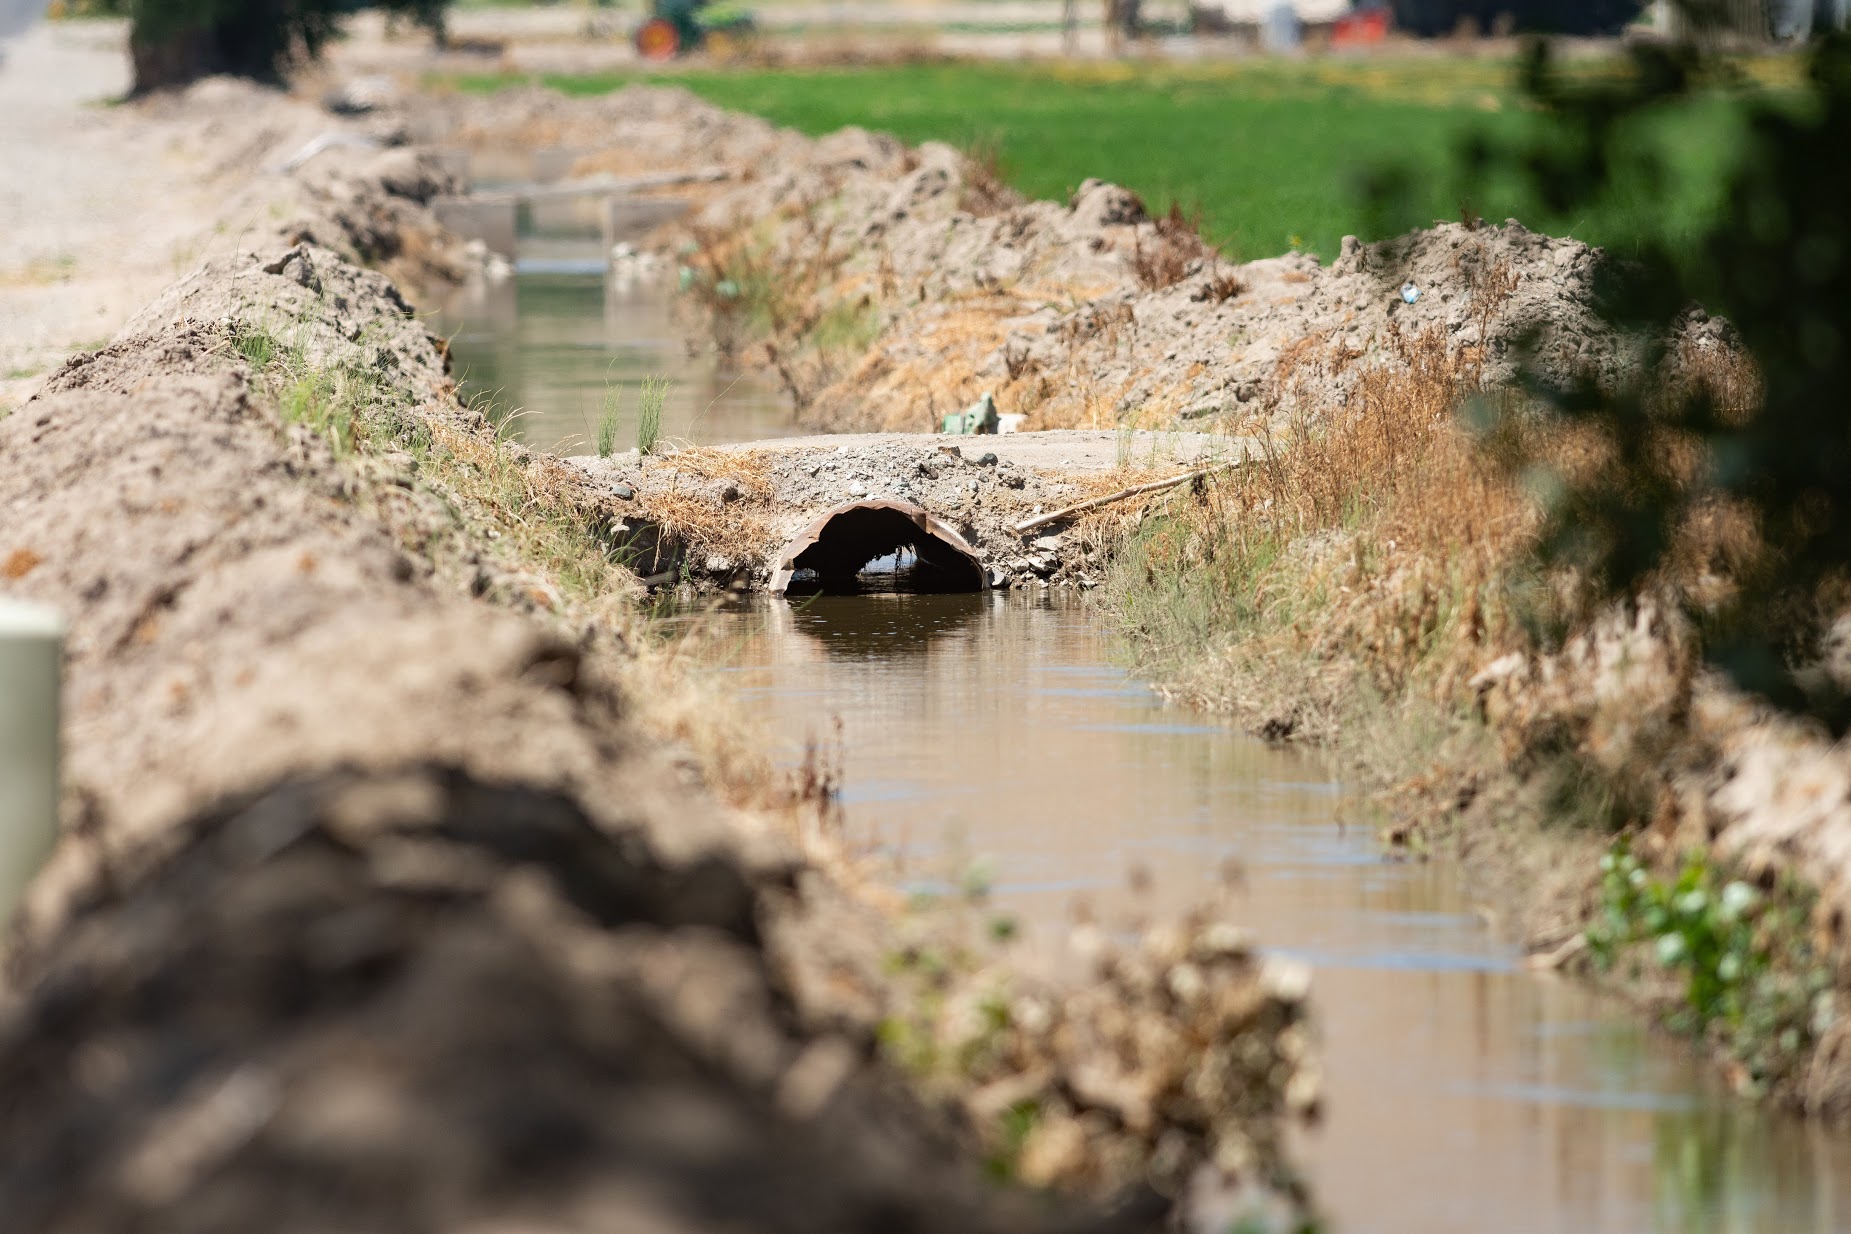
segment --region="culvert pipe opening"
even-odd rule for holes
[[[885,581],[891,590],[935,594],[979,591],[986,585],[986,572],[978,557],[961,536],[921,508],[901,501],[879,500],[852,503],[835,508],[815,520],[786,546],[777,564],[771,587],[774,592],[847,593],[868,589],[869,581],[862,573],[870,564],[894,557],[897,567]]]

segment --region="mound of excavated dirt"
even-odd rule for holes
[[[82,346],[112,335],[177,276],[207,259],[309,239],[414,285],[463,277],[480,265],[479,255],[436,227],[426,207],[432,197],[455,187],[449,173],[429,153],[408,147],[401,122],[340,118],[280,91],[228,79],[205,81],[186,91],[113,107],[76,106],[58,93],[63,82],[30,93],[10,75],[0,81],[0,147],[7,150],[8,191],[0,194],[0,233],[8,238],[0,260],[0,406],[29,397],[43,375]],[[72,72],[79,78],[97,54],[76,57]]]
[[[610,833],[566,796],[420,767],[386,777],[336,775],[285,784],[191,820],[192,841],[177,857],[89,907],[59,941],[32,990],[0,1023],[0,1200],[11,1231],[377,1231],[486,1229],[1032,1232],[1155,1229],[1155,1211],[1079,1220],[1040,1199],[987,1186],[943,1128],[849,1038],[804,1033],[765,954],[755,878],[725,857],[664,865],[636,837]]]
[[[1107,426],[1127,420],[1146,427],[1252,418],[1273,423],[1344,401],[1363,367],[1399,359],[1393,337],[1435,333],[1450,349],[1472,348],[1493,378],[1512,371],[1514,345],[1535,326],[1543,371],[1559,377],[1604,360],[1589,302],[1599,255],[1579,242],[1538,236],[1515,223],[1475,229],[1452,223],[1375,246],[1347,238],[1338,260],[1326,267],[1304,253],[1235,265],[1220,259],[1174,219],[1148,219],[1136,197],[1112,185],[1088,181],[1067,206],[1039,201],[1000,208],[980,218],[965,208],[973,187],[966,161],[948,148],[926,146],[915,170],[819,171],[738,193],[709,207],[705,225],[733,238],[716,243],[710,278],[724,277],[757,245],[767,253],[754,259],[774,269],[815,270],[812,307],[785,319],[822,322],[863,301],[879,329],[865,353],[831,358],[822,344],[801,352],[798,339],[771,339],[787,383],[818,422],[841,426],[926,429],[985,390],[994,391],[1001,411],[1026,413],[1028,427]],[[709,296],[709,312],[724,320],[732,302]]]
[[[987,390],[1032,428],[1257,418],[1274,421],[1344,400],[1362,366],[1398,359],[1394,337],[1433,332],[1451,348],[1473,348],[1491,377],[1510,371],[1513,345],[1535,328],[1543,370],[1556,376],[1608,361],[1588,305],[1600,254],[1577,241],[1544,237],[1520,227],[1447,224],[1375,246],[1349,239],[1329,266],[1303,253],[1239,264],[1223,261],[1180,218],[1152,219],[1132,193],[1096,180],[1082,185],[1070,203],[1025,202],[955,150],[932,142],[913,150],[890,138],[850,128],[815,141],[712,106],[680,90],[632,87],[600,99],[572,100],[538,90],[423,103],[418,129],[483,150],[553,144],[579,153],[578,170],[638,171],[720,165],[734,170],[735,184],[712,189],[690,231],[701,249],[686,259],[695,299],[722,347],[744,348],[776,367],[807,420],[833,429],[928,429]]]

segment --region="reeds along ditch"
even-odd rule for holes
[[[1591,627],[1603,611],[1593,582],[1542,554],[1544,532],[1573,532],[1573,510],[1560,506],[1562,492],[1625,466],[1611,444],[1510,386],[1487,383],[1482,351],[1452,346],[1439,329],[1414,333],[1392,330],[1342,406],[1319,408],[1294,387],[1362,358],[1312,339],[1287,356],[1254,418],[1255,457],[1248,466],[1214,476],[1193,502],[1173,502],[1132,537],[1115,570],[1114,592],[1121,619],[1152,671],[1181,695],[1307,739],[1330,740],[1360,698],[1464,710],[1477,700],[1472,680],[1487,663],[1512,651],[1546,656]],[[1667,531],[1678,547],[1676,565],[1652,582],[1660,605],[1715,596],[1750,576],[1756,540],[1741,511],[1703,492],[1703,457],[1695,443],[1669,423],[1652,443],[1663,487],[1679,495],[1679,513]],[[1750,414],[1757,383],[1742,357],[1673,348],[1658,386],[1665,399],[1696,383],[1733,415]],[[1280,405],[1299,408],[1273,429]]]
[[[1328,739],[1357,690],[1394,698],[1416,689],[1440,701],[1456,696],[1487,655],[1523,638],[1513,589],[1540,520],[1499,455],[1531,446],[1510,438],[1538,431],[1510,421],[1492,451],[1460,417],[1471,400],[1502,397],[1479,389],[1477,359],[1434,332],[1390,335],[1391,358],[1364,373],[1345,406],[1328,410],[1320,422],[1297,414],[1277,430],[1259,428],[1256,456],[1248,466],[1215,476],[1196,499],[1147,521],[1121,558],[1113,585],[1122,621],[1150,661],[1144,666],[1199,703],[1235,711],[1275,732]],[[1276,407],[1312,369],[1357,361],[1322,344],[1307,344],[1275,383],[1266,402]]]

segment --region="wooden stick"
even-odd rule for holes
[[[1091,499],[1016,523],[1011,529],[1017,534],[1023,534],[1073,515],[1136,496],[1175,487],[1207,476],[1215,472],[1241,466],[1246,460],[1242,459],[1192,471],[1181,475],[1128,488],[1106,495]]]

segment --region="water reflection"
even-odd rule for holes
[[[890,662],[896,659],[950,653],[956,656],[972,626],[999,598],[989,594],[911,595],[894,592],[876,592],[855,596],[814,595],[768,608],[764,615],[768,630],[780,637],[803,640],[815,655],[850,661]]]
[[[789,759],[840,718],[846,750],[845,810],[850,831],[888,849],[915,881],[949,881],[976,856],[991,864],[999,898],[1045,938],[1060,930],[1076,893],[1108,915],[1140,903],[1125,887],[1133,867],[1148,873],[1157,898],[1175,905],[1204,890],[1230,859],[1246,871],[1238,909],[1267,946],[1313,963],[1330,1103],[1328,1123],[1301,1145],[1324,1203],[1347,1234],[1581,1231],[1821,1232],[1851,1229],[1847,1143],[1737,1103],[1718,1091],[1707,1068],[1575,985],[1522,972],[1512,951],[1488,935],[1449,866],[1384,862],[1367,829],[1339,825],[1337,785],[1314,759],[1270,748],[1161,702],[1109,663],[1110,646],[1083,610],[1042,597],[991,596],[822,598],[800,606],[771,603],[720,616],[709,663],[749,700]]]
[[[570,454],[594,453],[608,390],[621,390],[615,438],[619,451],[635,445],[641,381],[662,373],[672,380],[662,426],[664,436],[701,445],[791,435],[798,430],[786,405],[761,377],[732,371],[707,354],[690,355],[682,342],[686,330],[673,319],[671,299],[657,286],[627,284],[607,276],[594,250],[588,259],[581,244],[566,255],[523,259],[523,273],[504,282],[464,288],[438,310],[432,328],[451,339],[465,398],[487,400],[516,415],[513,432],[535,448]]]

